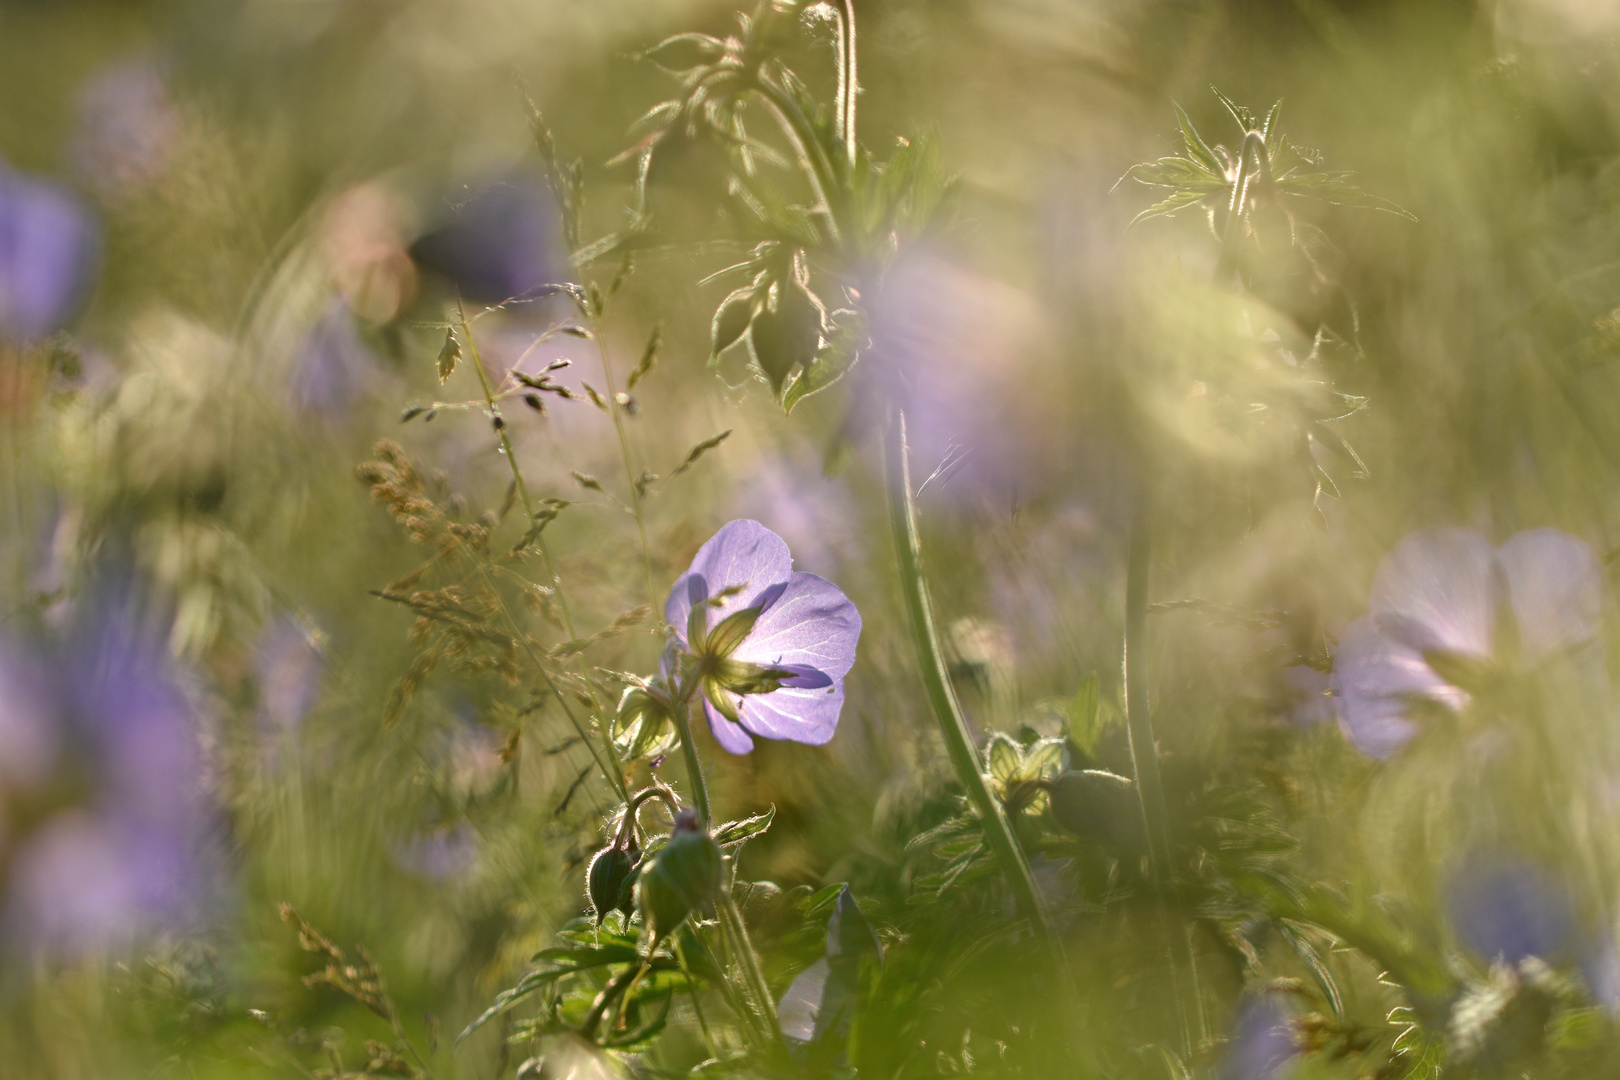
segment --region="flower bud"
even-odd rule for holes
[[[694,910],[715,896],[721,887],[722,855],[720,848],[706,828],[699,825],[695,810],[683,809],[676,816],[674,829],[665,846],[656,853],[638,875],[636,890],[637,903],[645,920],[656,937],[666,937]]]
[[[1053,819],[1064,829],[1088,839],[1100,840],[1124,847],[1139,846],[1142,828],[1134,784],[1130,779],[1102,770],[1070,770],[1041,785],[1048,794]]]
[[[641,861],[641,853],[632,837],[622,846],[616,843],[597,853],[592,859],[587,871],[587,895],[597,915],[599,927],[609,912],[619,909],[628,915],[631,909],[629,904],[634,878]]]

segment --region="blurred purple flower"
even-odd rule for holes
[[[1530,666],[1595,638],[1599,628],[1603,578],[1596,559],[1587,544],[1559,530],[1547,528],[1521,532],[1496,549],[1477,531],[1436,527],[1409,535],[1384,559],[1375,576],[1369,602],[1369,615],[1351,624],[1343,634],[1335,660],[1333,686],[1341,725],[1356,748],[1377,759],[1393,755],[1419,731],[1409,711],[1414,700],[1425,699],[1455,710],[1469,702],[1467,691],[1436,670],[1437,665],[1451,672],[1466,664]],[[1499,634],[1508,614],[1514,631],[1505,637]]]
[[[677,580],[666,601],[665,616],[675,632],[674,645],[681,655],[682,680],[694,680],[703,697],[705,713],[719,745],[733,753],[748,753],[754,745],[750,735],[820,745],[832,739],[844,699],[844,677],[853,664],[861,626],[859,612],[837,587],[816,575],[793,572],[789,548],[781,538],[754,520],[736,520],[727,524],[699,549],[689,570]]]
[[[844,479],[825,476],[818,462],[800,461],[792,457],[761,454],[750,458],[750,471],[732,485],[732,507],[739,517],[768,519],[794,552],[796,562],[827,573],[857,559],[861,550],[858,509]]]
[[[198,828],[203,822],[198,717],[166,652],[164,628],[143,623],[128,595],[110,595],[87,606],[81,625],[56,652],[38,655],[25,693],[7,700],[16,712],[4,722],[15,747],[21,749],[31,774],[20,789],[35,791],[30,815],[41,822],[24,835],[12,836],[4,931],[14,948],[69,949],[98,946],[183,918],[196,910],[204,879]],[[0,771],[0,784],[15,796],[17,767]],[[18,680],[8,664],[8,690]]]
[[[1276,994],[1264,994],[1251,999],[1241,1007],[1234,1022],[1232,1035],[1219,1072],[1221,1080],[1282,1080],[1293,1072],[1297,1064],[1299,1048],[1294,1037],[1288,1013]]]
[[[1450,873],[1445,886],[1447,912],[1460,942],[1482,959],[1515,965],[1531,955],[1554,964],[1574,960],[1581,937],[1578,918],[1568,889],[1549,871],[1518,859],[1494,859],[1474,856]]]
[[[63,326],[74,313],[92,281],[98,264],[100,243],[98,227],[88,210],[65,188],[52,182],[27,176],[0,164],[0,341],[26,345],[50,334]]]
[[[449,218],[415,242],[410,251],[419,266],[446,279],[465,300],[493,304],[524,295],[538,285],[553,282],[557,273],[557,209],[551,193],[537,179],[519,173],[475,188],[453,206]]]
[[[1572,965],[1580,972],[1592,1000],[1613,1010],[1620,1009],[1620,953],[1609,930],[1593,931],[1580,916],[1574,894],[1568,884],[1549,869],[1518,858],[1473,854],[1463,860],[1444,881],[1445,908],[1459,942],[1481,959],[1515,965],[1532,956],[1554,965]]]
[[[255,656],[255,667],[259,689],[260,714],[268,729],[278,732],[295,732],[319,695],[322,672],[322,660],[308,630],[297,621],[284,616],[266,629],[259,641]]]
[[[904,405],[916,483],[924,490],[1001,495],[1027,486],[1044,458],[1032,437],[1043,426],[1027,422],[1031,399],[1019,393],[1018,369],[1039,335],[1039,313],[1029,296],[923,250],[905,254],[889,271],[880,290],[866,300],[870,321],[869,363],[888,396]]]
[[[113,193],[153,180],[164,169],[179,133],[180,122],[170,100],[161,69],[148,58],[131,58],[104,67],[86,83],[79,97],[80,129],[74,145],[74,161],[81,175],[96,188]]]
[[[415,875],[437,881],[463,877],[472,872],[477,863],[479,853],[476,834],[470,825],[464,823],[457,826],[440,825],[426,829],[399,846],[396,852],[396,858],[401,867]]]
[[[294,407],[300,411],[331,417],[340,415],[365,393],[376,378],[378,369],[375,355],[360,338],[354,317],[341,299],[333,299],[306,336],[291,374],[290,393]]]

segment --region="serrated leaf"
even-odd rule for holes
[[[1136,215],[1128,225],[1133,226],[1143,221],[1156,217],[1168,215],[1186,206],[1195,204],[1209,197],[1207,193],[1191,192],[1178,192],[1164,200],[1145,209]]]
[[[1277,129],[1276,122],[1280,114],[1280,110],[1283,102],[1280,98],[1269,111],[1261,131],[1268,148],[1271,144],[1273,136]]]
[[[1196,162],[1212,173],[1224,176],[1224,167],[1221,161],[1200,136],[1184,109],[1178,104],[1172,103],[1188,155]]]
[[[725,823],[713,831],[714,840],[723,847],[736,845],[765,832],[771,825],[776,811],[773,804],[767,811],[742,819]]]
[[[1401,217],[1414,222],[1418,220],[1413,214],[1391,201],[1365,192],[1348,182],[1344,173],[1295,173],[1277,183],[1278,190],[1286,194],[1314,199],[1334,204],[1374,209]]]
[[[1254,114],[1246,108],[1238,105],[1213,85],[1209,87],[1225,107],[1245,134],[1256,129]]]

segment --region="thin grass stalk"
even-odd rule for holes
[[[607,760],[611,767],[607,778],[622,798],[628,800],[629,793],[624,781],[623,768],[613,744],[611,723],[598,696],[596,685],[585,668],[582,654],[576,654],[576,665],[589,692]],[[494,391],[470,326],[458,306],[458,317],[471,359],[492,417],[498,418],[500,414]],[[543,536],[536,536],[535,543],[571,640],[579,637],[556,569]],[[528,522],[534,521],[535,512],[531,497],[516,460],[511,441],[504,424],[496,424],[496,433]],[[573,715],[560,688],[555,683],[502,599],[502,606],[514,631],[582,738],[587,734]],[[491,577],[490,584],[499,598],[500,594]]]

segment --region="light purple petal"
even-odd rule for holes
[[[1586,543],[1556,528],[1543,528],[1518,533],[1502,545],[1497,557],[1507,581],[1511,604],[1518,624],[1522,648],[1527,659],[1537,660],[1556,650],[1590,640],[1598,634],[1604,581],[1597,559]]]
[[[1358,750],[1379,760],[1391,756],[1416,735],[1420,727],[1408,716],[1411,697],[1427,697],[1456,709],[1465,704],[1468,696],[1439,677],[1416,650],[1383,636],[1368,617],[1352,622],[1343,635],[1335,657],[1332,687],[1336,697],[1341,728]]]
[[[784,1037],[806,1043],[812,1039],[830,969],[827,959],[823,956],[794,979],[778,1005],[778,1022]]]
[[[845,675],[853,664],[862,623],[854,604],[833,584],[813,574],[793,573],[784,591],[766,608],[743,643],[733,654],[734,659],[764,665],[811,668],[837,679]]]
[[[843,680],[837,680],[829,687],[817,689],[785,687],[767,694],[744,696],[738,711],[743,725],[750,733],[770,739],[789,740],[809,745],[823,745],[831,739],[835,731],[845,696]]]
[[[14,173],[0,166],[0,339],[28,343],[54,332],[70,318],[92,275],[100,241],[91,216],[66,189]]]
[[[723,716],[710,702],[704,699],[704,710],[712,732],[721,747],[731,753],[739,755],[750,753],[753,748],[753,741],[743,727]]]
[[[1499,586],[1494,549],[1487,540],[1475,530],[1456,528],[1432,528],[1413,533],[1401,541],[1382,562],[1375,576],[1369,600],[1370,617],[1383,634],[1416,650],[1438,650],[1481,658],[1490,654]]]
[[[1501,958],[1514,965],[1529,955],[1559,963],[1582,951],[1579,919],[1567,889],[1556,877],[1540,867],[1515,859],[1492,859],[1475,855],[1451,873],[1446,884],[1446,908],[1460,941],[1484,960]]]
[[[1289,1015],[1275,994],[1266,994],[1249,1002],[1242,1007],[1235,1021],[1231,1039],[1219,1074],[1222,1080],[1281,1080],[1294,1072],[1299,1053],[1289,1021]]]
[[[769,600],[771,591],[786,585],[792,575],[790,550],[781,538],[756,521],[741,519],[728,523],[700,548],[687,572],[675,582],[666,602],[665,616],[684,645],[688,616],[695,602],[699,604],[732,586],[742,586],[741,591],[711,608],[707,625],[712,626],[734,612]]]

